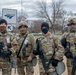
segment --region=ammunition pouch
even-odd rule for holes
[[[26,50],[24,49],[22,49],[22,52],[23,56],[26,56]]]

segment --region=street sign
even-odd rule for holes
[[[13,23],[11,24],[17,23],[17,10],[15,9],[2,9],[2,14],[3,20],[4,18],[7,22],[8,23]]]
[[[7,31],[13,31],[13,26],[12,25],[8,25],[7,27]]]

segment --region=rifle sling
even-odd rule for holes
[[[24,38],[21,45],[17,54],[17,58],[18,57],[20,53],[25,40],[27,36],[28,35],[24,36]]]

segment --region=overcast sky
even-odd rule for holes
[[[0,0],[0,9],[1,13],[2,11],[1,12],[2,8],[8,8],[13,9],[17,9],[18,12],[21,12],[21,0]],[[35,10],[33,10],[35,6],[35,2],[40,0],[22,0],[23,4],[23,11],[26,13],[28,13],[29,17],[32,17],[32,15],[34,11]],[[76,0],[64,0],[65,2],[65,7],[64,7],[67,11],[71,11],[76,13]],[[53,0],[46,0],[48,4],[51,4],[51,1]],[[24,9],[24,7],[25,7],[25,8]]]

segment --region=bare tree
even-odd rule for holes
[[[23,14],[19,14],[17,18],[18,23],[21,21],[26,21],[24,20],[28,17],[27,13],[24,12]]]
[[[65,10],[63,9],[64,7],[63,8],[64,4],[63,6],[64,1],[62,0],[57,0],[59,1],[52,0],[52,4],[51,2],[49,7],[46,2],[47,1],[42,1],[44,0],[40,1],[37,1],[36,3],[36,7],[37,5],[35,12],[36,10],[36,14],[38,17],[45,18],[49,21],[51,25],[51,29],[55,32],[55,27],[54,29],[55,25],[60,25],[61,22],[62,24],[61,20],[66,20],[62,18],[66,15],[63,15]],[[49,10],[50,10],[50,11],[49,12]]]
[[[49,19],[49,21],[51,24],[52,26],[52,21],[51,21],[49,13],[48,15],[48,10],[46,1],[38,1],[36,2],[37,8],[35,10],[36,12],[36,16],[43,18],[46,18],[48,21]]]

